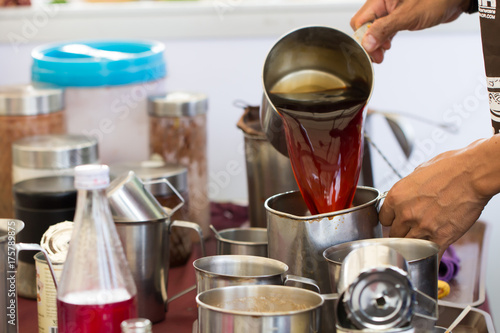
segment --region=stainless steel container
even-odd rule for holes
[[[167,296],[167,286],[168,280],[170,247],[169,243],[170,229],[172,225],[193,229],[198,233],[202,248],[202,253],[204,257],[203,236],[199,224],[178,220],[171,222],[170,217],[182,206],[182,202],[168,211],[162,207],[152,194],[146,189],[144,184],[132,170],[115,178],[110,184],[107,194],[110,204],[111,211],[137,288],[137,302],[138,316],[156,322],[164,320],[168,300],[177,296]],[[164,180],[179,197],[183,200],[175,189],[168,181]]]
[[[354,240],[378,237],[382,237],[382,232],[377,210],[381,195],[377,189],[366,187],[358,187],[354,197],[352,208],[330,213],[311,216],[301,195],[298,191],[279,194],[269,198],[265,204],[267,210],[268,230],[268,251],[269,257],[286,263],[290,268],[290,273],[313,279],[318,283],[322,293],[331,293],[330,281],[327,262],[323,259],[323,251],[334,245]],[[332,314],[334,310],[332,302],[326,302],[323,308],[322,332],[330,332],[336,329]]]
[[[437,301],[438,257],[439,247],[435,243],[425,240],[405,238],[379,238],[377,239],[367,239],[343,243],[330,247],[324,251],[324,257],[328,264],[331,286],[333,292],[337,292],[342,264],[345,259],[353,250],[364,246],[379,245],[384,245],[395,250],[403,256],[407,262],[411,281],[416,289],[424,293],[433,299]]]
[[[298,276],[288,274],[288,266],[277,260],[261,257],[241,255],[215,255],[217,256],[206,257],[195,260],[193,264],[196,273],[197,289],[198,294],[204,291],[216,288],[238,285],[284,285],[289,281],[308,285],[319,291],[316,281]]]
[[[318,331],[320,315],[320,309],[324,301],[320,295],[314,292],[294,287],[259,285],[235,286],[213,289],[200,293],[196,298],[198,306],[198,333],[239,333],[243,332],[274,333],[309,333]]]
[[[238,123],[238,127],[242,130],[244,137],[244,141],[248,195],[250,226],[255,227],[267,228],[266,211],[264,204],[266,199],[276,194],[299,189],[294,177],[290,161],[287,156],[283,155],[273,147],[262,130],[259,117],[259,107],[253,107],[249,106],[245,110]]]
[[[216,248],[217,255],[252,255],[256,256],[267,257],[268,251],[268,247],[267,228],[231,228],[218,231],[215,236],[217,241]]]
[[[370,88],[370,96],[373,86],[374,75],[372,63],[369,55],[353,37],[341,31],[330,27],[316,26],[309,26],[294,30],[286,34],[278,40],[269,52],[264,63],[262,76],[263,80],[264,94],[261,109],[261,117],[262,127],[270,143],[279,151],[288,156],[286,142],[282,120],[269,97],[270,92],[278,83],[287,85],[287,91],[292,92],[299,87],[306,86],[322,87],[326,90],[334,88],[354,86],[360,81],[366,82]]]

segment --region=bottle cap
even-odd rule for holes
[[[75,189],[100,189],[108,187],[109,183],[109,167],[106,165],[90,164],[82,165],[75,167]]]

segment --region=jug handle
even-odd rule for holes
[[[284,279],[284,285],[286,285],[289,281],[294,282],[296,282],[314,287],[317,291],[319,293],[320,293],[320,289],[317,283],[314,279],[307,278],[295,275],[286,275]]]
[[[433,321],[437,321],[438,317],[438,304],[435,299],[420,291],[415,289],[415,311],[414,315],[423,318]]]
[[[175,187],[165,178],[163,178],[156,180],[144,181],[143,184],[148,185],[161,183],[165,183],[174,193],[178,198],[181,201],[176,206],[169,211],[169,216],[173,216],[177,210],[179,210],[185,203],[185,201],[181,194],[177,191]]]
[[[204,257],[206,256],[205,247],[203,237],[203,233],[201,227],[197,223],[179,220],[174,220],[169,226],[169,233],[171,227],[174,226],[185,228],[194,229],[197,233],[199,237],[201,250],[201,256]],[[196,289],[196,285],[192,285],[186,289],[167,299],[165,306],[169,303],[192,291]]]
[[[16,265],[17,265],[19,253],[21,251],[38,251],[43,253],[49,267],[49,270],[53,279],[54,284],[57,291],[58,285],[58,284],[54,270],[50,259],[47,252],[38,244],[34,243],[17,243],[19,244],[15,244],[16,252]]]

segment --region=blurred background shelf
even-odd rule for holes
[[[194,1],[144,1],[101,3],[92,3],[84,2],[60,4],[42,4],[36,3],[28,7],[8,7],[0,9],[0,43],[27,40],[31,42],[73,39],[104,38],[144,38],[159,39],[172,38],[179,39],[183,38],[268,37],[281,36],[283,32],[300,26],[311,25],[328,25],[350,32],[349,20],[352,15],[362,4],[362,0],[274,0],[269,1],[231,0],[196,0]],[[432,31],[478,31],[477,17],[464,17],[460,21],[438,27]]]

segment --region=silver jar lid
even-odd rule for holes
[[[161,117],[170,117],[193,116],[206,113],[208,108],[208,97],[204,94],[200,93],[180,92],[173,92],[160,96],[154,96],[149,98],[148,105],[148,112],[150,116]]]
[[[13,165],[24,168],[35,169],[65,169],[72,168],[78,165],[95,163],[99,160],[98,153],[98,147],[96,138],[81,135],[43,135],[22,138],[16,141],[12,144],[12,151]]]
[[[152,195],[157,196],[169,196],[174,194],[171,188],[165,183],[146,184],[150,181],[156,181],[166,178],[176,190],[181,193],[186,191],[188,187],[187,182],[187,168],[174,164],[166,164],[161,161],[144,161],[142,162],[133,162],[110,165],[111,176],[116,177],[128,171],[132,171],[145,183],[145,187],[149,190]]]
[[[29,85],[13,85],[11,86],[0,86],[0,116],[27,116],[47,114],[63,110],[64,108],[64,91],[61,89],[39,89]]]

